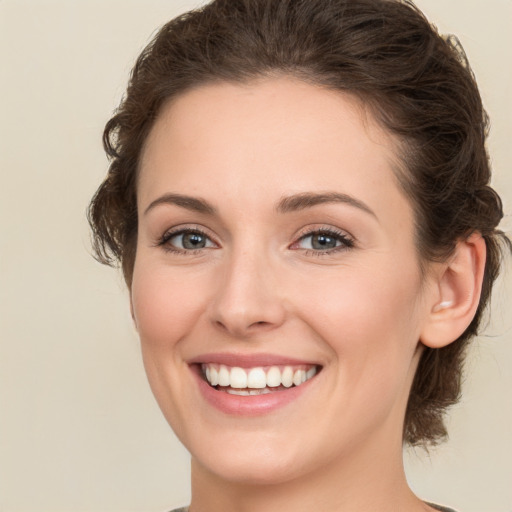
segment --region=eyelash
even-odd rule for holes
[[[298,239],[289,247],[295,250],[300,250],[300,248],[294,247],[304,240],[315,235],[325,235],[333,238],[342,243],[338,246],[325,250],[303,249],[305,255],[319,257],[352,249],[355,246],[353,238],[341,231],[331,228],[317,228],[302,233]],[[188,234],[197,234],[202,236],[216,244],[208,234],[200,228],[195,227],[193,228],[184,228],[168,231],[159,239],[156,245],[161,247],[167,252],[183,255],[196,255],[201,253],[205,248],[191,249],[181,249],[173,246],[168,242],[176,236]]]
[[[161,247],[167,252],[173,253],[181,255],[195,255],[199,253],[206,248],[190,249],[181,249],[173,246],[169,243],[171,239],[175,237],[180,235],[191,234],[196,234],[200,235],[213,242],[212,238],[204,231],[199,228],[195,227],[193,228],[183,228],[169,231],[164,234],[157,243],[156,245]]]
[[[299,244],[302,241],[315,235],[325,235],[333,238],[340,242],[340,245],[330,249],[323,250],[305,249],[303,253],[307,256],[314,256],[319,257],[349,250],[353,248],[355,244],[354,239],[344,232],[331,228],[317,228],[305,232],[301,234],[297,241],[292,244],[292,247]]]

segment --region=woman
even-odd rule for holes
[[[501,199],[489,185],[490,173],[485,144],[487,120],[470,68],[454,40],[441,38],[412,3],[386,0],[218,0],[167,23],[138,58],[123,103],[104,131],[105,148],[112,159],[108,175],[91,204],[90,215],[98,258],[105,263],[120,262],[130,291],[132,316],[140,336],[145,367],[152,390],[168,422],[192,455],[192,512],[302,510],[349,511],[445,510],[416,498],[406,483],[402,462],[402,445],[434,445],[446,436],[442,412],[459,397],[463,355],[468,342],[475,335],[500,265],[500,241],[507,241],[497,227],[502,215]]]

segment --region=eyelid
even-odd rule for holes
[[[299,229],[294,238],[297,240],[305,236],[317,233],[329,233],[335,235],[344,237],[351,240],[355,242],[357,238],[348,231],[332,225],[330,224],[312,224]]]
[[[316,256],[324,254],[334,253],[339,251],[348,250],[354,247],[356,241],[355,237],[345,230],[328,225],[319,225],[317,226],[310,226],[301,229],[295,237],[295,241],[289,246],[290,249],[297,250],[302,250],[308,253],[316,255]],[[324,234],[332,236],[341,242],[341,244],[333,248],[323,250],[307,249],[296,247],[303,239],[316,234]]]
[[[302,228],[294,237],[294,242],[288,246],[289,249],[296,250],[300,250],[304,253],[308,254],[313,254],[316,256],[333,253],[350,249],[354,247],[356,240],[350,233],[345,230],[329,225],[316,225]],[[185,224],[174,226],[166,230],[156,241],[155,246],[159,246],[169,252],[191,255],[200,253],[206,249],[220,248],[220,245],[215,236],[210,233],[210,231],[203,226],[195,224]],[[184,233],[198,233],[208,239],[215,247],[202,247],[195,249],[183,249],[172,245],[168,243],[172,238]],[[299,243],[306,238],[317,234],[323,234],[330,235],[342,243],[332,248],[323,250],[319,249],[309,249],[298,247]]]
[[[187,224],[175,226],[166,230],[158,239],[154,245],[160,247],[169,252],[191,255],[208,249],[212,249],[212,247],[208,247],[193,249],[183,249],[178,247],[172,246],[168,243],[172,238],[181,234],[192,233],[197,233],[207,238],[218,248],[220,245],[214,236],[207,229],[200,225],[192,224],[194,225]]]

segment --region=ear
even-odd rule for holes
[[[429,298],[427,317],[420,336],[420,341],[426,346],[433,348],[440,348],[449,344],[454,341],[462,334],[472,321],[479,304],[486,259],[486,242],[478,232],[468,238],[457,243],[454,253],[447,263],[440,266],[435,275],[434,291]]]

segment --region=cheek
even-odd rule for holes
[[[297,287],[296,299],[301,302],[300,309],[306,312],[310,321],[344,333],[352,338],[361,336],[366,332],[380,332],[384,336],[394,331],[399,332],[414,325],[417,317],[416,311],[420,294],[420,280],[416,268],[396,268],[390,265],[381,271],[377,268],[364,267],[358,268],[340,268],[324,276],[320,274],[307,276],[305,282]]]
[[[400,268],[393,272],[377,273],[368,269],[363,272],[347,271],[345,276],[332,277],[329,284],[329,293],[323,292],[315,285],[309,300],[300,307],[305,313],[304,319],[329,347],[332,355],[331,368],[336,377],[331,381],[330,395],[337,397],[336,406],[329,409],[327,421],[347,430],[348,435],[349,424],[359,424],[362,439],[376,424],[392,421],[394,431],[400,431],[400,424],[416,365],[414,357],[419,335],[419,324],[418,303],[420,284],[416,269]],[[340,425],[340,418],[344,418]]]
[[[174,344],[191,331],[196,320],[198,312],[202,306],[201,295],[197,293],[198,283],[189,281],[182,275],[178,273],[171,274],[161,267],[140,261],[140,264],[135,264],[131,295],[135,320],[142,344],[164,349]]]
[[[344,369],[339,378],[353,382],[358,381],[372,383],[376,386],[388,386],[397,379],[389,379],[390,374],[406,376],[418,342],[420,330],[420,311],[421,283],[417,266],[397,265],[383,265],[381,271],[377,266],[361,268],[341,268],[326,279],[309,279],[309,294],[297,294],[304,321],[310,325],[330,347],[335,360]]]
[[[188,422],[187,398],[190,389],[187,384],[190,377],[188,367],[183,361],[181,341],[194,329],[203,306],[198,282],[187,279],[183,272],[170,271],[168,267],[149,258],[140,257],[134,268],[131,293],[134,316],[139,334],[144,365],[151,389],[165,417],[176,433],[182,439],[185,434],[184,427]]]

